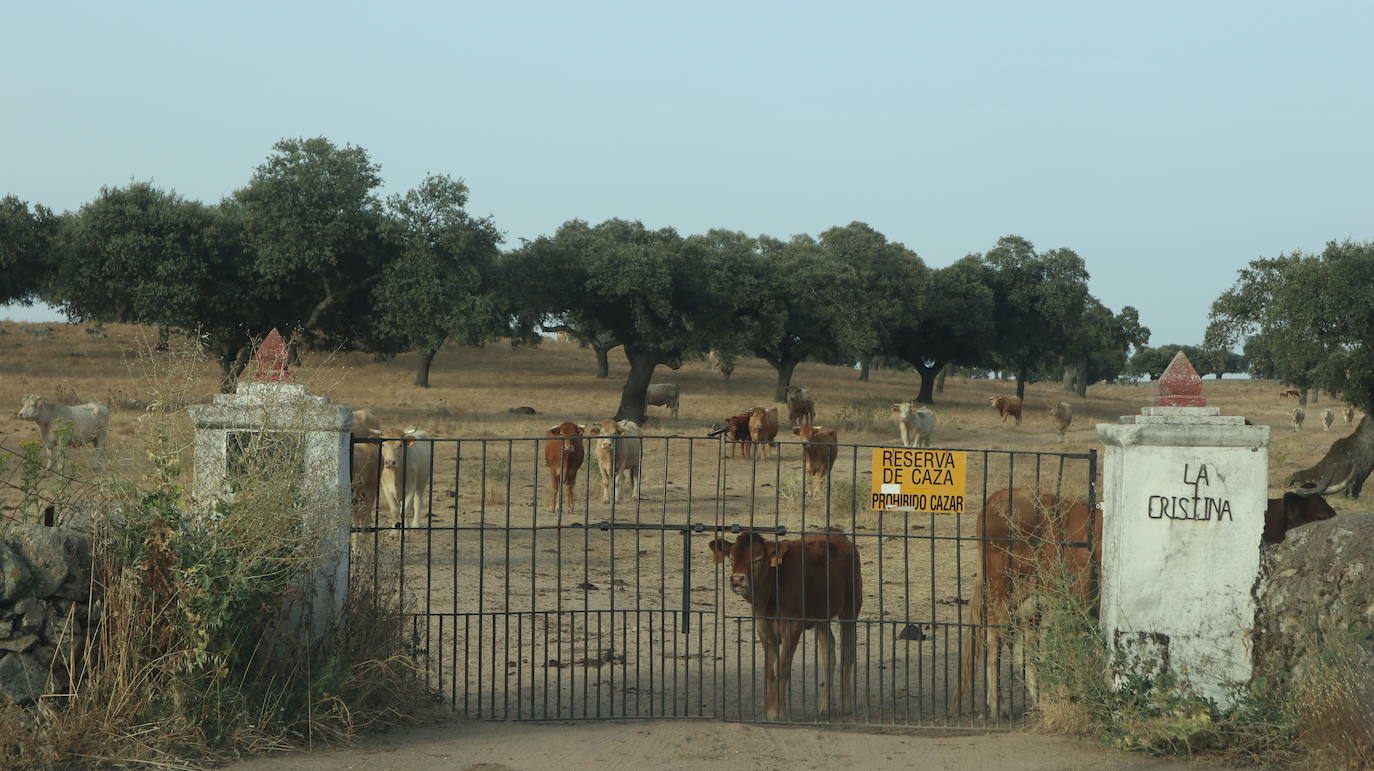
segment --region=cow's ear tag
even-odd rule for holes
[[[769,567],[777,567],[779,564],[779,557],[776,555],[772,555],[769,560]]]

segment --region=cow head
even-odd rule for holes
[[[43,403],[42,398],[37,395],[30,394],[25,396],[20,409],[17,414],[17,418],[28,420],[34,420]]]
[[[748,412],[726,418],[726,424],[730,429],[732,437],[737,438],[743,437],[748,439],[748,425],[752,413]]]
[[[755,532],[744,532],[734,543],[724,538],[717,538],[709,543],[715,562],[722,563],[728,558],[730,562],[730,579],[732,591],[746,599],[752,599],[754,585],[767,586],[766,575],[778,566],[780,550],[778,544]]]
[[[911,412],[912,406],[910,402],[900,402],[893,405],[892,412],[895,418],[899,420],[904,421],[908,418]]]
[[[997,396],[995,397],[990,397],[990,404],[992,407],[1000,409],[1004,407],[1006,403],[1006,396]]]
[[[550,427],[546,433],[547,437],[563,440],[561,443],[562,453],[567,454],[576,452],[576,447],[580,445],[580,439],[584,434],[587,426],[570,422],[563,423]]]
[[[391,469],[400,468],[403,464],[403,460],[405,449],[415,445],[416,439],[409,431],[405,432],[392,431],[377,435],[396,440],[383,442],[381,452],[384,468]]]
[[[1321,495],[1304,495],[1288,492],[1280,499],[1269,499],[1262,538],[1264,543],[1274,544],[1284,542],[1287,532],[1303,525],[1336,517],[1336,512]]]

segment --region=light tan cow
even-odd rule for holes
[[[1066,433],[1073,419],[1072,409],[1070,403],[1061,401],[1054,405],[1050,411],[1050,415],[1054,421],[1057,433],[1061,442],[1066,441]]]
[[[1294,432],[1299,431],[1305,419],[1305,410],[1301,406],[1293,409],[1292,418],[1292,425]]]
[[[603,502],[610,503],[612,488],[616,493],[616,501],[623,500],[629,493],[628,488],[632,487],[637,500],[640,496],[641,486],[642,430],[636,422],[627,420],[616,421],[608,419],[588,428],[588,434],[594,437],[592,444],[601,474],[603,486]],[[627,489],[621,493],[622,476]]]
[[[757,406],[752,409],[749,421],[749,429],[753,449],[756,456],[761,451],[766,457],[775,439],[779,429],[778,409]]]
[[[384,441],[381,448],[382,464],[380,491],[382,502],[387,511],[403,522],[406,514],[410,514],[410,527],[419,527],[422,515],[428,516],[427,497],[433,456],[432,435],[412,426],[402,431],[388,431],[383,433]]]
[[[793,433],[802,438],[803,456],[808,494],[822,495],[825,479],[833,468],[838,452],[838,429],[804,425],[793,429]]]
[[[25,397],[17,414],[17,418],[33,421],[38,425],[45,454],[47,469],[53,469],[55,465],[59,471],[64,467],[64,461],[58,447],[59,441],[64,441],[70,446],[90,445],[98,450],[104,446],[108,427],[108,409],[104,403],[92,402],[79,405],[65,405],[48,402],[39,396],[30,394]]]

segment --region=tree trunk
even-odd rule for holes
[[[869,375],[871,364],[871,357],[864,357],[860,359],[860,373],[858,379],[866,383],[869,379]]]
[[[164,324],[157,324],[158,334],[158,338],[154,350],[160,352],[169,350],[169,328]]]
[[[786,359],[779,361],[770,361],[777,373],[774,401],[781,402],[787,402],[787,391],[794,371],[799,361],[795,359]]]
[[[605,344],[594,342],[591,344],[595,352],[597,364],[596,378],[601,379],[609,378],[609,363],[608,356],[609,352],[621,344],[613,341]]]
[[[945,380],[952,365],[947,363],[940,370],[935,382],[935,392],[940,394],[944,393]]]
[[[1064,391],[1073,391],[1076,385],[1079,366],[1076,362],[1064,364],[1061,386]]]
[[[219,360],[221,376],[220,392],[226,394],[235,392],[238,379],[249,361],[249,349],[246,345],[235,348],[229,347],[223,348]]]
[[[614,419],[619,420],[630,420],[643,425],[646,409],[646,391],[652,380],[654,370],[660,364],[667,363],[667,358],[658,349],[626,345],[625,353],[630,366],[630,370],[622,390],[622,397]]]
[[[1086,398],[1086,393],[1088,385],[1088,381],[1086,367],[1079,369],[1076,378],[1074,393],[1081,398]]]
[[[1299,399],[1299,404],[1302,406],[1308,406],[1309,390],[1305,388],[1300,390]]]
[[[1028,374],[1025,369],[1018,369],[1016,376],[1016,396],[1024,401],[1024,394],[1026,381],[1028,380]]]
[[[440,347],[433,347],[435,348],[422,350],[420,359],[413,383],[416,386],[424,388],[430,387],[429,379],[429,375],[432,363]]]
[[[944,369],[944,363],[938,361],[930,366],[925,365],[923,361],[910,362],[917,372],[920,378],[920,385],[916,399],[917,403],[929,405],[934,405],[933,396],[937,377]]]
[[[1352,498],[1358,497],[1365,480],[1374,468],[1374,425],[1367,416],[1362,419],[1353,433],[1334,442],[1324,457],[1312,467],[1292,474],[1287,481],[1287,485],[1297,487],[1294,491],[1303,495],[1343,493]]]
[[[1314,405],[1318,403],[1318,400],[1320,389],[1316,388],[1312,388],[1310,395],[1310,404]]]

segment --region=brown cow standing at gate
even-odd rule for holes
[[[560,488],[566,492],[562,502],[570,506],[575,502],[574,491],[577,473],[585,458],[585,451],[583,435],[584,426],[570,422],[564,422],[550,428],[545,435],[551,438],[545,440],[543,450],[545,463],[549,470],[551,481],[551,492],[548,507],[550,512],[555,511],[560,505],[559,496]]]
[[[1055,494],[1003,489],[991,494],[986,500],[977,528],[981,574],[977,594],[970,606],[971,633],[961,653],[960,693],[973,693],[978,656],[984,655],[987,706],[992,717],[1001,715],[1000,656],[1004,636],[1009,630],[1013,613],[1035,614],[1034,604],[1043,579],[1051,579],[1062,567],[1068,579],[1067,590],[1086,601],[1096,615],[1096,602],[1092,578],[1100,567],[1102,518],[1100,508],[1090,509],[1087,501],[1059,501]],[[1034,702],[1038,684],[1034,667],[1027,662],[1027,687]],[[1066,546],[1092,542],[1092,553],[1084,546]]]
[[[777,542],[755,532],[743,532],[735,543],[719,537],[708,544],[717,563],[730,559],[732,590],[751,604],[759,641],[764,648],[766,676],[766,710],[768,720],[784,720],[792,661],[803,630],[814,627],[824,669],[819,691],[822,715],[828,715],[833,701],[831,689],[835,660],[830,618],[839,620],[841,628],[841,704],[844,714],[853,712],[857,634],[855,622],[863,599],[859,549],[846,537],[837,532],[805,534],[799,539]]]
[[[1034,618],[1041,580],[1065,576],[1069,593],[1083,599],[1095,618],[1098,608],[1092,579],[1101,569],[1102,512],[1099,506],[1090,511],[1087,501],[1073,500],[1061,501],[1051,493],[1004,489],[991,494],[986,500],[977,530],[981,571],[976,596],[970,606],[971,633],[960,655],[960,692],[972,694],[979,654],[985,656],[987,706],[993,718],[1001,714],[1001,697],[999,659],[1003,642],[1014,612],[1025,618]],[[1302,525],[1335,517],[1334,509],[1319,495],[1303,496],[1288,492],[1281,498],[1268,500],[1261,542],[1267,544],[1281,543],[1288,532]],[[1032,703],[1036,700],[1037,682],[1034,665],[1026,662],[1027,686]],[[1093,531],[1089,540],[1090,518]]]

